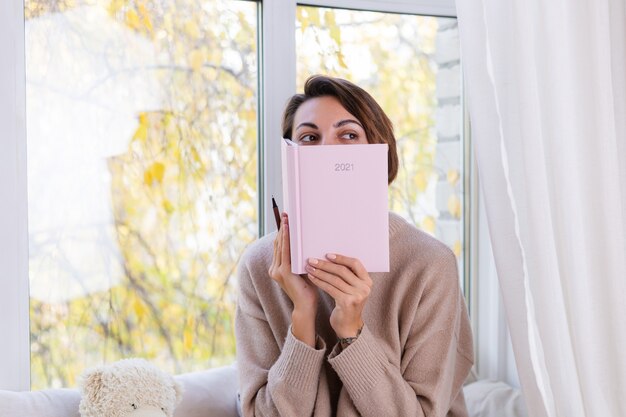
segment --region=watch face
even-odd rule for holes
[[[352,337],[343,338],[339,338],[339,343],[341,344],[342,348],[347,346],[351,344],[355,341],[356,341],[359,336],[360,336],[362,330],[362,326],[357,332],[356,336]]]
[[[342,346],[343,347],[347,346],[353,343],[357,338],[358,337],[351,337],[347,338],[344,338],[340,340],[340,342]]]

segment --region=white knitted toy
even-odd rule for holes
[[[182,397],[182,389],[172,376],[164,372],[144,359],[125,359],[120,361],[88,370],[82,375],[80,413],[81,417],[172,417],[175,409]]]

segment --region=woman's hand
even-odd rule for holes
[[[274,249],[273,260],[269,270],[269,275],[274,281],[278,283],[294,304],[294,310],[292,313],[292,332],[296,338],[311,346],[315,346],[315,320],[319,297],[317,286],[312,285],[306,275],[298,275],[291,272],[289,229],[287,214],[283,213],[281,219],[281,225],[274,243]]]
[[[330,295],[335,301],[335,307],[330,316],[330,324],[339,338],[354,337],[363,326],[362,312],[371,291],[372,281],[368,273],[358,259],[332,254],[328,254],[327,260],[315,259],[309,259],[307,269],[309,278],[313,284]]]

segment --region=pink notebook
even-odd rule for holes
[[[389,147],[385,144],[373,144],[300,146],[285,138],[282,144],[283,205],[289,216],[290,229],[292,273],[303,274],[307,259],[312,257],[324,259],[327,253],[335,253],[357,258],[361,261],[368,272],[389,272],[389,264],[387,155]]]

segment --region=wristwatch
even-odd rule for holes
[[[344,349],[348,347],[348,346],[357,340],[362,330],[362,327],[358,329],[356,336],[352,337],[342,338],[338,338],[338,340],[343,350]]]

